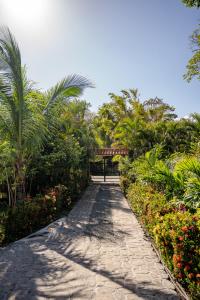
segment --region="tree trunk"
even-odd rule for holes
[[[21,179],[17,182],[16,187],[16,198],[17,202],[21,202],[25,200],[26,193],[25,190],[25,177],[24,179],[20,178]]]
[[[25,174],[24,170],[25,166],[22,158],[18,158],[17,162],[16,163],[16,200],[17,202],[21,202],[24,201],[26,195],[25,188]]]
[[[14,192],[9,182],[8,184],[8,190],[9,202],[9,206],[11,207],[15,207],[16,205],[16,193],[15,189]]]

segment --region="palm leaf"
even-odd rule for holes
[[[200,162],[197,158],[193,157],[189,158],[187,158],[181,161],[176,165],[175,170],[178,172],[189,172],[196,176],[200,178]]]
[[[73,74],[75,75],[71,75],[66,78],[65,78],[58,83],[46,93],[47,103],[45,110],[44,108],[44,113],[48,111],[57,101],[71,97],[76,97],[81,95],[85,88],[90,87],[94,87],[94,86],[89,80],[84,77],[77,75]]]
[[[6,27],[2,27],[0,30],[0,72],[3,74],[4,80],[11,84],[10,87],[11,88],[13,87],[20,101],[23,97],[23,84],[22,75],[21,60],[21,56],[19,48],[16,42],[14,37],[11,33],[9,29]]]

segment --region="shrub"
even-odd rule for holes
[[[147,216],[149,219],[153,214],[153,219],[155,216],[155,214],[162,215],[168,212],[172,209],[171,205],[167,201],[165,196],[163,193],[155,191],[151,186],[140,183],[134,183],[129,186],[128,191],[128,196],[127,196],[135,213],[144,220],[144,216]]]
[[[131,183],[130,179],[128,177],[122,176],[120,178],[120,186],[124,194],[126,195],[128,188]]]
[[[200,208],[200,180],[197,178],[189,178],[186,184],[185,194],[184,195],[183,200],[188,207],[192,209]]]
[[[45,191],[45,195],[38,194],[33,198],[27,198],[27,200],[13,208],[9,208],[3,212],[1,212],[0,219],[0,245],[2,245],[14,241],[32,233],[42,227],[45,226],[57,218],[58,218],[61,212],[68,210],[73,201],[83,190],[86,186],[88,182],[88,177],[84,175],[81,171],[73,175],[73,184],[69,185],[70,189],[64,185],[58,185]]]
[[[0,215],[0,246],[2,244],[5,239],[5,225],[4,227],[5,221],[5,215],[1,214]]]
[[[137,159],[130,164],[129,169],[126,165],[127,172],[128,173],[124,176],[129,178],[135,174],[135,180],[129,180],[135,182],[140,182],[146,185],[151,185],[155,189],[160,192],[164,193],[166,197],[169,202],[172,198],[176,197],[183,201],[188,208],[195,211],[200,205],[200,162],[198,157],[194,157],[192,154],[188,155],[185,155],[177,153],[173,155],[167,159],[163,160],[159,159],[159,157],[156,153],[156,148],[153,149]],[[124,186],[123,182],[124,180],[122,177],[122,190],[124,190]],[[126,190],[129,183],[130,182],[126,181]]]
[[[193,298],[196,299],[200,296],[200,290],[199,286],[200,282],[200,219],[200,212],[195,214],[195,215],[186,210],[185,206],[181,205],[177,206],[176,202],[170,201],[172,202],[167,201],[164,194],[154,191],[152,187],[150,186],[139,183],[130,184],[128,191],[128,199],[134,211],[138,216],[140,220],[146,227],[153,238],[157,246],[160,250],[164,260],[177,279],[185,288],[189,290]]]
[[[60,212],[67,209],[71,203],[71,198],[70,193],[67,187],[63,185],[59,185],[46,191],[45,196],[38,195],[34,198],[28,200],[22,204],[8,210],[7,215],[5,226],[5,238],[6,242],[10,242],[23,237],[44,226],[51,222],[59,216]]]
[[[7,215],[6,221],[4,225],[5,227],[5,243],[10,242],[23,237],[29,234],[43,226],[53,221],[56,214],[55,202],[53,198],[48,198],[42,197],[38,197],[15,207],[8,210]]]
[[[198,215],[193,215],[187,211],[183,212],[179,212],[166,214],[165,216],[161,217],[159,221],[153,230],[155,241],[161,252],[165,261],[175,276],[182,284],[184,286],[189,289],[192,295],[197,297],[197,295],[200,296],[200,227],[200,219]]]
[[[66,210],[71,204],[72,201],[71,196],[70,190],[67,187],[63,185],[58,185],[48,190],[45,196],[45,198],[54,199],[55,203],[55,206],[58,214],[60,212],[63,210]]]
[[[146,185],[137,183],[134,183],[130,185],[128,189],[127,197],[135,213],[140,217],[141,217],[143,213],[143,209],[145,198],[148,192],[148,191],[152,191],[152,188]]]

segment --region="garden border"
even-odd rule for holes
[[[163,260],[160,253],[159,248],[158,250],[152,238],[149,234],[147,230],[144,225],[140,222],[138,216],[134,211],[130,204],[129,200],[124,195],[124,197],[128,204],[132,212],[136,217],[138,222],[142,228],[144,232],[145,235],[150,242],[154,251],[156,254],[158,258],[160,263],[163,265],[164,269],[168,275],[170,280],[173,284],[175,287],[175,289],[180,297],[181,300],[191,300],[190,296],[188,295],[184,289],[178,282],[174,277],[171,272],[166,265]],[[122,191],[123,195],[125,194]]]

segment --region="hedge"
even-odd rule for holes
[[[28,198],[24,201],[15,207],[11,208],[6,208],[8,209],[0,213],[0,246],[5,245],[16,240],[28,235],[37,230],[50,223],[61,215],[65,210],[65,212],[69,210],[72,203],[80,194],[85,188],[88,182],[89,181],[80,178],[80,180],[78,180],[72,185],[71,185],[70,189],[63,185],[58,185],[53,188],[49,188],[44,195],[38,195],[33,198]]]
[[[139,183],[133,183],[128,187],[127,196],[128,200],[133,210],[144,225],[153,239],[162,256],[164,261],[175,277],[190,294],[193,299],[200,299],[200,210],[193,214],[185,209],[185,207],[175,205],[175,203],[167,201],[164,194],[154,191],[150,186]]]

